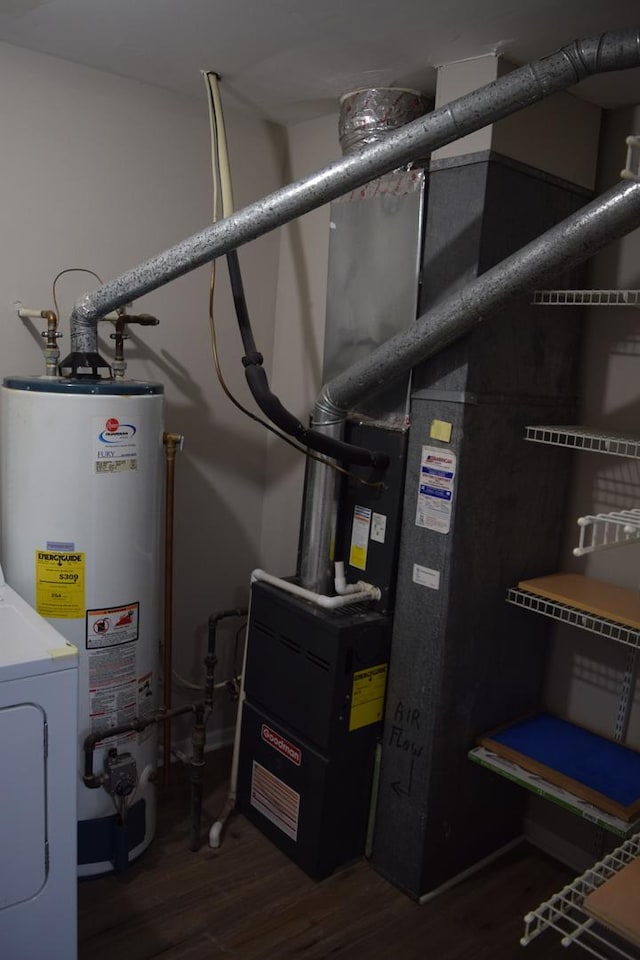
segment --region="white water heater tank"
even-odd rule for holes
[[[12,377],[4,380],[1,403],[0,462],[2,488],[2,559],[8,583],[79,650],[78,841],[78,875],[89,876],[110,871],[123,842],[113,798],[104,788],[90,789],[84,785],[82,744],[87,734],[146,716],[158,707],[161,592],[161,539],[163,435],[163,386],[129,381]],[[127,802],[125,843],[131,861],[151,843],[155,828],[155,795],[146,775],[156,762],[157,732],[154,724],[141,733],[108,740],[95,750],[94,771],[103,772],[106,753],[111,747],[134,756],[139,783]]]

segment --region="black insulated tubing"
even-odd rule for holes
[[[226,256],[238,325],[246,355],[243,359],[248,386],[259,408],[271,422],[302,445],[328,457],[347,464],[386,470],[389,464],[389,456],[383,452],[371,451],[322,434],[307,428],[288,410],[271,390],[262,363],[263,357],[256,349],[246,302],[237,252],[233,250]]]
[[[262,363],[262,355],[258,353],[253,336],[246,300],[237,250],[231,250],[227,256],[227,263],[236,316],[244,350],[246,355],[243,362],[248,363]]]

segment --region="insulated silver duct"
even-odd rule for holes
[[[593,74],[640,66],[640,28],[634,27],[571,43],[554,54],[513,71],[475,92],[466,95],[391,133],[382,141],[338,160],[319,171],[269,195],[128,271],[79,300],[71,316],[71,346],[73,353],[97,353],[97,321],[107,313],[325,203],[359,186],[484,126],[568,87]]]
[[[332,437],[341,437],[337,423],[344,424],[348,410],[364,397],[385,387],[393,380],[450,344],[516,296],[535,288],[550,274],[563,272],[588,259],[608,243],[640,226],[640,183],[623,182],[544,233],[526,246],[426,312],[408,329],[393,337],[376,350],[325,385],[317,402],[314,414],[314,428],[323,430],[328,422]],[[304,586],[321,593],[326,591],[330,582],[329,560],[333,535],[331,519],[336,490],[335,472],[316,461],[309,461],[306,506],[303,528],[301,580]]]
[[[339,142],[344,155],[351,153],[363,147],[378,143],[385,139],[391,131],[403,126],[425,113],[425,104],[421,95],[417,92],[395,88],[373,88],[354,91],[344,95],[341,99],[338,127]]]

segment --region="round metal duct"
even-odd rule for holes
[[[340,102],[341,106],[339,120],[339,139],[343,153],[347,154],[367,145],[378,142],[393,130],[417,118],[426,112],[426,106],[421,94],[416,91],[397,88],[374,88],[357,90],[343,95]]]

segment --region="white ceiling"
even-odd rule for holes
[[[395,84],[433,92],[436,65],[498,51],[519,63],[544,55],[571,40],[640,22],[639,0],[0,0],[0,39],[15,44],[195,96],[202,96],[200,68],[214,69],[222,75],[227,97],[269,119],[289,123],[330,112],[340,94],[356,87]],[[640,69],[586,81],[577,92],[606,107],[640,102]]]

